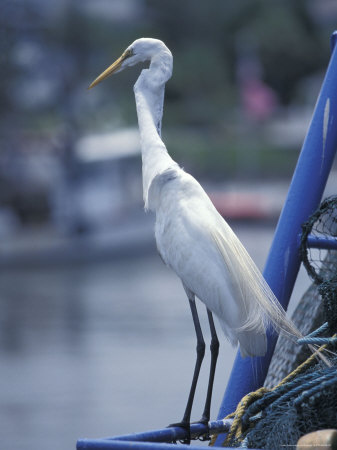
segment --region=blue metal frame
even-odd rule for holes
[[[336,250],[337,248],[337,241],[335,237],[332,237],[328,236],[323,238],[318,236],[309,235],[307,239],[307,244],[309,248],[324,249],[332,249]]]
[[[182,440],[186,437],[186,430],[179,427],[170,427],[167,428],[151,431],[111,437],[110,438],[91,440],[93,439],[82,439],[77,442],[77,450],[97,450],[106,448],[121,449],[121,450],[133,447],[154,449],[158,448],[158,443],[170,443],[165,445],[165,449],[177,449],[175,442]],[[230,428],[232,420],[219,420],[215,421],[210,421],[207,426],[200,423],[191,424],[191,437],[197,438],[199,436],[207,434],[227,432]],[[200,446],[189,446],[189,448],[194,448],[200,450]]]
[[[337,30],[331,37],[331,43],[332,53],[330,61],[307,135],[305,139],[282,212],[276,229],[274,238],[265,267],[264,276],[282,305],[287,308],[300,265],[299,247],[301,230],[301,226],[318,207],[331,169],[337,146],[337,52],[335,44],[337,39]],[[262,358],[242,358],[238,352],[218,415],[218,420],[209,424],[214,431],[225,433],[228,428],[228,422],[224,423],[221,419],[236,409],[237,405],[243,396],[263,385],[277,339],[276,335],[269,333],[267,354]],[[167,450],[176,449],[175,444],[162,444],[176,440],[181,440],[187,437],[186,431],[179,427],[148,432],[95,440],[79,440],[77,444],[77,450],[121,449],[134,448],[153,450],[160,450],[164,445]],[[309,243],[315,248],[336,248],[336,243],[328,239],[319,239],[313,236],[309,236]],[[191,427],[192,433],[197,435],[207,432],[207,426],[194,423]],[[221,445],[223,440],[221,434],[214,445]],[[196,450],[201,447],[189,446]]]
[[[332,55],[313,115],[312,120],[303,145],[287,196],[275,233],[274,238],[265,267],[264,276],[269,285],[284,308],[287,308],[300,265],[299,245],[302,225],[319,206],[332,165],[337,147],[337,52],[335,44],[337,31],[331,36]],[[219,411],[218,418],[222,418],[234,410],[241,398],[249,392],[253,391],[263,385],[277,339],[276,335],[270,333],[268,341],[268,352],[263,358],[242,358],[239,352],[234,363],[229,382]]]

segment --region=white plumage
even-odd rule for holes
[[[122,56],[92,83],[92,87],[111,74],[141,61],[150,60],[150,67],[142,71],[134,87],[140,134],[142,155],[143,189],[145,208],[156,213],[155,234],[158,250],[166,264],[173,269],[182,281],[189,298],[196,296],[218,317],[225,335],[234,346],[239,341],[242,356],[264,355],[266,351],[266,328],[270,323],[278,330],[282,330],[294,336],[301,336],[285,315],[284,311],[241,243],[229,226],[216,210],[209,198],[198,182],[190,175],[184,172],[169,155],[161,138],[161,124],[165,84],[172,74],[172,55],[168,48],[159,40],[143,38],[137,40],[124,52]]]

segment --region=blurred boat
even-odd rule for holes
[[[15,267],[31,265],[44,265],[89,262],[104,258],[111,258],[154,250],[153,233],[153,217],[143,212],[141,169],[138,129],[131,128],[112,133],[85,136],[76,141],[63,165],[64,169],[53,183],[49,193],[50,223],[34,226],[16,226],[15,232],[3,235],[0,244],[0,267]]]

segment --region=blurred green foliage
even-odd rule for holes
[[[132,87],[140,68],[129,69],[89,93],[85,90],[89,83],[135,39],[144,35],[163,39],[174,54],[174,75],[167,85],[164,122],[164,134],[171,152],[182,160],[191,161],[200,172],[239,173],[241,149],[255,148],[260,171],[270,171],[274,164],[282,175],[292,169],[295,158],[285,154],[278,143],[264,142],[261,131],[262,123],[248,124],[250,132],[249,138],[242,138],[232,125],[238,122],[243,126],[246,119],[240,110],[240,87],[238,81],[238,66],[241,55],[252,54],[259,64],[261,80],[275,91],[281,107],[298,106],[307,100],[297,94],[302,80],[322,72],[326,67],[329,56],[328,38],[333,29],[334,15],[317,17],[315,6],[318,2],[302,0],[212,0],[208,2],[197,0],[172,0],[165,2],[154,0],[127,2],[131,7],[129,17],[114,18],[112,14],[94,14],[87,8],[95,2],[71,0],[49,10],[43,1],[3,0],[1,5],[0,24],[0,71],[2,82],[0,93],[0,133],[7,133],[10,128],[17,132],[21,129],[54,130],[66,124],[80,134],[137,124]],[[111,8],[115,0],[105,3]]]

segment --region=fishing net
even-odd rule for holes
[[[337,196],[333,196],[323,201],[320,207],[303,226],[303,230],[301,242],[301,255],[303,263],[309,275],[317,286],[322,299],[322,306],[324,310],[325,317],[329,324],[330,330],[333,333],[337,328],[337,270],[336,266],[337,250]],[[310,236],[315,237],[317,242],[323,238],[328,238],[335,247],[335,249],[325,250],[314,248],[310,248],[309,243]]]
[[[295,448],[299,437],[312,431],[327,428],[336,428],[337,414],[337,356],[330,357],[331,367],[318,360],[306,351],[307,347],[292,343],[288,338],[280,337],[278,341],[265,383],[265,387],[243,399],[234,415],[237,418],[240,409],[240,418],[234,427],[235,420],[224,444],[232,447],[278,449],[284,447]],[[303,226],[300,250],[303,263],[313,283],[304,295],[294,313],[292,319],[303,335],[313,334],[318,343],[329,342],[326,347],[333,353],[337,349],[336,338],[327,338],[323,336],[332,336],[337,330],[337,197],[331,197],[322,202],[320,207]],[[319,247],[322,238],[330,240],[335,248],[327,250],[321,248],[311,248],[314,240]],[[316,338],[317,333],[311,333],[320,327],[320,339]],[[325,322],[325,326],[320,326]]]
[[[270,364],[266,379],[264,385],[267,388],[272,388],[278,384],[285,377],[308,358],[311,353],[307,346],[301,346],[296,344],[285,336],[281,335],[278,339],[274,354]],[[318,287],[313,283],[304,294],[300,300],[292,316],[292,320],[300,332],[305,336],[315,330],[325,321],[322,303],[319,299]],[[337,266],[337,257],[336,259],[336,268]]]
[[[242,437],[233,439],[231,444],[245,448],[254,448],[279,449],[285,447],[295,449],[298,439],[304,434],[320,429],[336,427],[337,394],[337,359],[333,359],[331,368],[319,363],[298,375],[292,380],[267,393],[260,399],[249,406],[241,420],[244,439]]]
[[[309,247],[308,237],[312,236],[318,239],[323,238],[329,238],[337,241],[337,197],[333,196],[323,201],[319,208],[302,227],[300,253],[303,264],[313,281],[313,283],[304,294],[293,314],[292,319],[294,323],[303,335],[309,334],[327,320],[330,321],[334,317],[333,323],[331,323],[331,334],[337,329],[335,317],[337,311],[335,298],[337,294],[337,249],[326,250]],[[295,344],[284,336],[280,336],[278,340],[265,382],[265,387],[271,388],[276,385],[289,373],[310,355],[309,349]],[[334,309],[335,315],[331,314]]]

